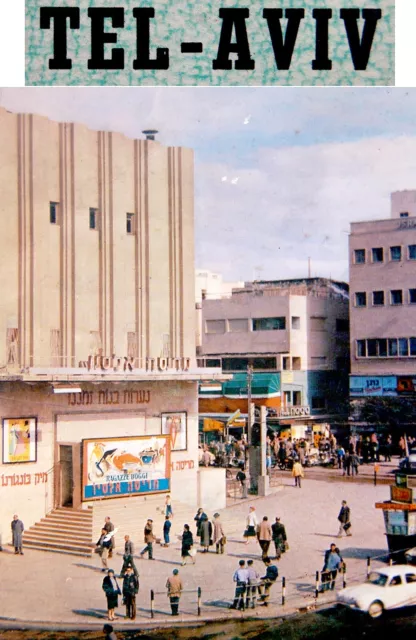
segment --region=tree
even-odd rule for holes
[[[371,424],[388,426],[391,431],[401,429],[406,425],[416,423],[416,404],[411,398],[387,397],[374,397],[365,399],[362,403],[356,403],[354,407],[357,412],[359,421]]]

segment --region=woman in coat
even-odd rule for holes
[[[207,515],[204,513],[201,517],[200,527],[201,535],[201,545],[203,548],[203,552],[205,553],[209,551],[209,547],[212,543],[212,523],[208,519]]]
[[[195,517],[194,516],[194,520],[196,524],[196,534],[199,538],[201,535],[201,519],[203,515],[205,515],[202,508],[199,508]]]
[[[186,563],[186,558],[191,557],[194,565],[195,563],[195,558],[190,553],[194,543],[193,540],[193,536],[191,531],[189,525],[185,524],[184,529],[182,536],[182,548],[181,550],[182,564],[183,567]]]
[[[225,540],[225,536],[220,518],[220,514],[215,512],[214,516],[213,527],[213,542],[216,546],[216,553],[219,554],[219,553],[223,554],[225,545],[224,540]]]
[[[107,576],[105,576],[103,582],[102,587],[106,595],[107,601],[108,615],[108,619],[112,621],[115,620],[114,611],[115,608],[118,607],[118,595],[121,595],[121,591],[118,584],[114,574],[114,571],[110,569]]]
[[[258,523],[257,517],[255,511],[255,507],[251,506],[249,509],[249,513],[247,517],[246,524],[246,529],[244,533],[245,543],[248,544],[250,538],[256,538],[256,534]]]

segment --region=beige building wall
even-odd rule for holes
[[[157,141],[129,139],[120,134],[92,131],[81,125],[54,122],[39,116],[12,114],[0,108],[0,172],[2,233],[0,237],[0,282],[2,293],[0,313],[0,366],[16,368],[61,366],[73,367],[101,348],[104,355],[127,355],[128,350],[138,358],[167,356],[195,358],[193,182],[193,152],[187,149],[162,147]],[[58,224],[51,224],[48,210],[51,202],[58,203]],[[97,209],[97,229],[89,229],[89,208]],[[9,343],[11,334],[17,337],[16,358],[11,362]],[[134,214],[134,234],[126,231],[126,213]]]

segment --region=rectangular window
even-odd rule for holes
[[[301,368],[301,358],[299,357],[293,357],[292,360],[292,370],[300,370]]]
[[[134,235],[135,233],[135,217],[133,213],[127,213],[126,216],[126,233],[130,235]]]
[[[89,211],[89,228],[93,230],[98,230],[98,209],[94,208],[90,208]]]
[[[416,244],[413,244],[408,246],[408,256],[409,260],[416,260]]]
[[[290,357],[286,356],[285,355],[282,359],[282,369],[285,370],[290,370]]]
[[[364,340],[358,340],[356,341],[357,345],[357,357],[366,357],[367,353],[366,348],[366,341]]]
[[[373,248],[372,251],[372,262],[375,263],[379,263],[383,262],[384,258],[384,252],[383,248]]]
[[[376,357],[377,355],[377,340],[375,339],[368,339],[367,342],[367,356],[370,357]]]
[[[207,320],[206,323],[206,328],[205,333],[208,334],[223,334],[225,333],[226,323],[225,325],[225,320]]]
[[[276,363],[276,358],[272,357],[260,357],[258,358],[252,358],[250,362],[254,370],[274,370],[277,368]]]
[[[407,212],[401,212],[400,214],[400,218],[405,218],[409,217],[409,213]]]
[[[402,290],[391,290],[390,295],[391,293],[391,304],[394,305],[401,305],[403,302],[403,294]]]
[[[399,351],[399,356],[404,357],[405,357],[409,355],[409,351],[408,340],[407,338],[400,338],[398,339]]]
[[[301,406],[301,391],[293,391],[293,406]]]
[[[253,331],[283,330],[286,328],[286,321],[285,317],[270,317],[268,318],[253,318],[252,322],[253,324]]]
[[[383,306],[384,304],[384,291],[373,291],[373,306]]]
[[[388,355],[391,357],[396,357],[398,354],[398,348],[397,339],[393,338],[394,339],[388,339]]]
[[[294,316],[292,316],[291,321],[292,329],[295,330],[300,330],[300,317]]]
[[[317,396],[313,396],[311,400],[311,408],[317,410],[322,409],[326,409],[326,398],[324,397]]]
[[[416,338],[412,337],[409,339],[410,355],[411,356],[416,356]]]
[[[412,288],[413,289],[409,289],[409,303],[412,304],[416,304],[416,289]]]
[[[221,360],[219,359],[206,359],[205,364],[206,367],[221,367]]]
[[[325,331],[326,327],[325,325],[326,321],[326,317],[311,317],[310,320],[310,327],[311,331]]]
[[[390,259],[393,261],[400,261],[402,257],[402,251],[401,246],[394,246],[390,247]]]
[[[234,333],[235,332],[247,332],[248,330],[248,319],[229,319],[228,322],[229,331]]]
[[[290,391],[284,391],[284,396],[285,406],[291,406],[292,402],[292,392]]]
[[[222,358],[222,365],[223,371],[246,371],[248,366],[249,362],[248,358]]]
[[[355,264],[364,264],[366,260],[366,254],[365,249],[358,249],[354,250],[354,260]]]
[[[381,357],[387,357],[387,339],[378,339],[378,356]]]
[[[339,332],[348,332],[349,330],[349,320],[347,319],[341,318],[337,318],[336,321],[336,331]]]
[[[355,297],[355,306],[358,307],[365,307],[367,303],[367,299],[366,292],[356,292]]]
[[[59,216],[58,218],[59,212],[59,203],[55,202],[50,202],[50,223],[53,224],[59,224]]]

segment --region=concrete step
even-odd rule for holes
[[[44,546],[36,544],[27,543],[24,547],[26,549],[48,552],[57,553],[74,556],[79,557],[86,557],[90,558],[92,554],[89,552],[81,553],[83,552],[73,551],[66,549],[65,550],[52,548],[48,546]]]
[[[86,541],[74,539],[75,540],[68,540],[64,537],[52,536],[48,534],[42,533],[27,532],[23,538],[24,545],[27,542],[40,542],[44,544],[55,543],[66,546],[84,547],[87,549],[92,549],[93,545],[91,541],[87,540]]]
[[[40,546],[52,549],[64,551],[66,550],[71,551],[78,552],[89,555],[92,555],[92,548],[87,545],[77,544],[73,543],[69,544],[64,541],[61,542],[52,540],[50,542],[47,536],[43,536],[37,539],[33,538],[29,540],[25,544],[25,546],[30,547],[28,545],[37,547]]]
[[[85,535],[69,534],[58,531],[45,528],[39,528],[36,524],[28,530],[23,533],[23,539],[34,536],[40,537],[42,536],[46,536],[49,538],[53,538],[61,540],[65,540],[79,542],[85,544],[92,544],[91,536]]]
[[[66,517],[74,517],[78,519],[88,520],[86,521],[92,520],[93,514],[92,509],[87,511],[88,510],[75,510],[67,508],[59,507],[51,512],[51,514],[55,514],[62,515]]]
[[[67,528],[73,528],[86,531],[92,529],[92,523],[75,522],[70,520],[56,518],[50,517],[45,517],[40,520],[40,522],[45,523],[51,526],[57,526],[57,527],[61,526]]]
[[[56,521],[72,523],[82,525],[88,525],[92,524],[92,518],[80,518],[73,516],[62,515],[56,512],[51,513],[46,515],[45,518]]]

